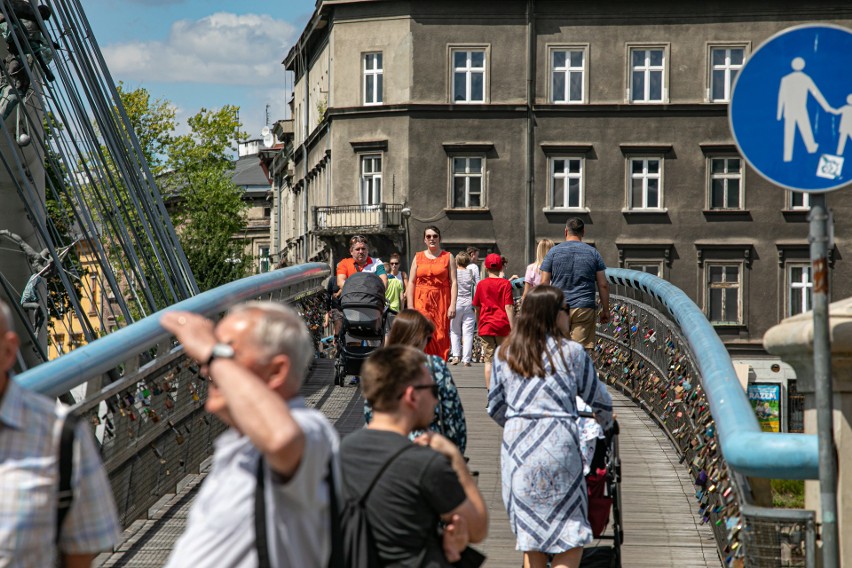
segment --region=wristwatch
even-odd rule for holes
[[[223,343],[216,343],[213,347],[210,355],[208,359],[205,363],[208,367],[213,361],[213,360],[218,358],[223,359],[233,359],[235,355],[235,351],[231,345]]]

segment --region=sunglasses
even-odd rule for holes
[[[392,266],[399,266],[400,263],[398,262],[390,262],[389,264]]]
[[[351,244],[360,243],[366,243],[367,241],[366,237],[361,235],[356,235],[352,237],[351,236],[350,242]]]
[[[439,387],[435,382],[430,384],[420,385],[414,385],[411,387],[415,390],[422,390],[429,389],[432,395],[435,399],[439,399]]]

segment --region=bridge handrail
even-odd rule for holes
[[[130,358],[169,338],[170,334],[159,325],[159,315],[168,311],[189,311],[209,317],[224,311],[235,304],[273,292],[287,286],[296,285],[329,272],[328,264],[310,263],[261,274],[235,281],[177,303],[155,314],[116,331],[50,362],[39,365],[17,376],[16,380],[25,387],[52,397],[65,393],[94,377],[116,368]]]
[[[720,446],[727,464],[738,472],[751,477],[779,479],[818,479],[818,444],[816,435],[762,432],[751,405],[737,376],[726,348],[705,315],[685,293],[666,281],[647,273],[631,270],[610,268],[605,271],[608,282],[634,289],[654,297],[670,314],[689,344],[700,372],[703,387],[716,425]]]

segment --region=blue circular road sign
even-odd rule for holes
[[[827,24],[797,26],[783,31],[761,44],[748,60],[736,79],[729,109],[731,131],[743,157],[761,175],[777,185],[798,191],[824,192],[840,188],[852,182],[852,72],[848,69],[852,56],[852,30]]]

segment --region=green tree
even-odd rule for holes
[[[164,99],[158,99],[152,100],[150,94],[146,89],[141,87],[131,90],[127,90],[121,81],[117,86],[117,91],[128,116],[129,121],[138,138],[143,154],[153,174],[157,176],[163,173],[173,139],[173,134],[176,124],[175,120],[176,110],[172,103]]]
[[[243,200],[242,191],[232,182],[234,142],[240,135],[236,107],[227,105],[219,110],[202,109],[187,121],[191,133],[175,137],[172,141],[168,160],[170,188],[178,203],[173,214],[181,242],[200,289],[206,290],[246,276],[250,272],[252,257],[245,250],[246,242],[241,237],[247,229],[247,205]]]

